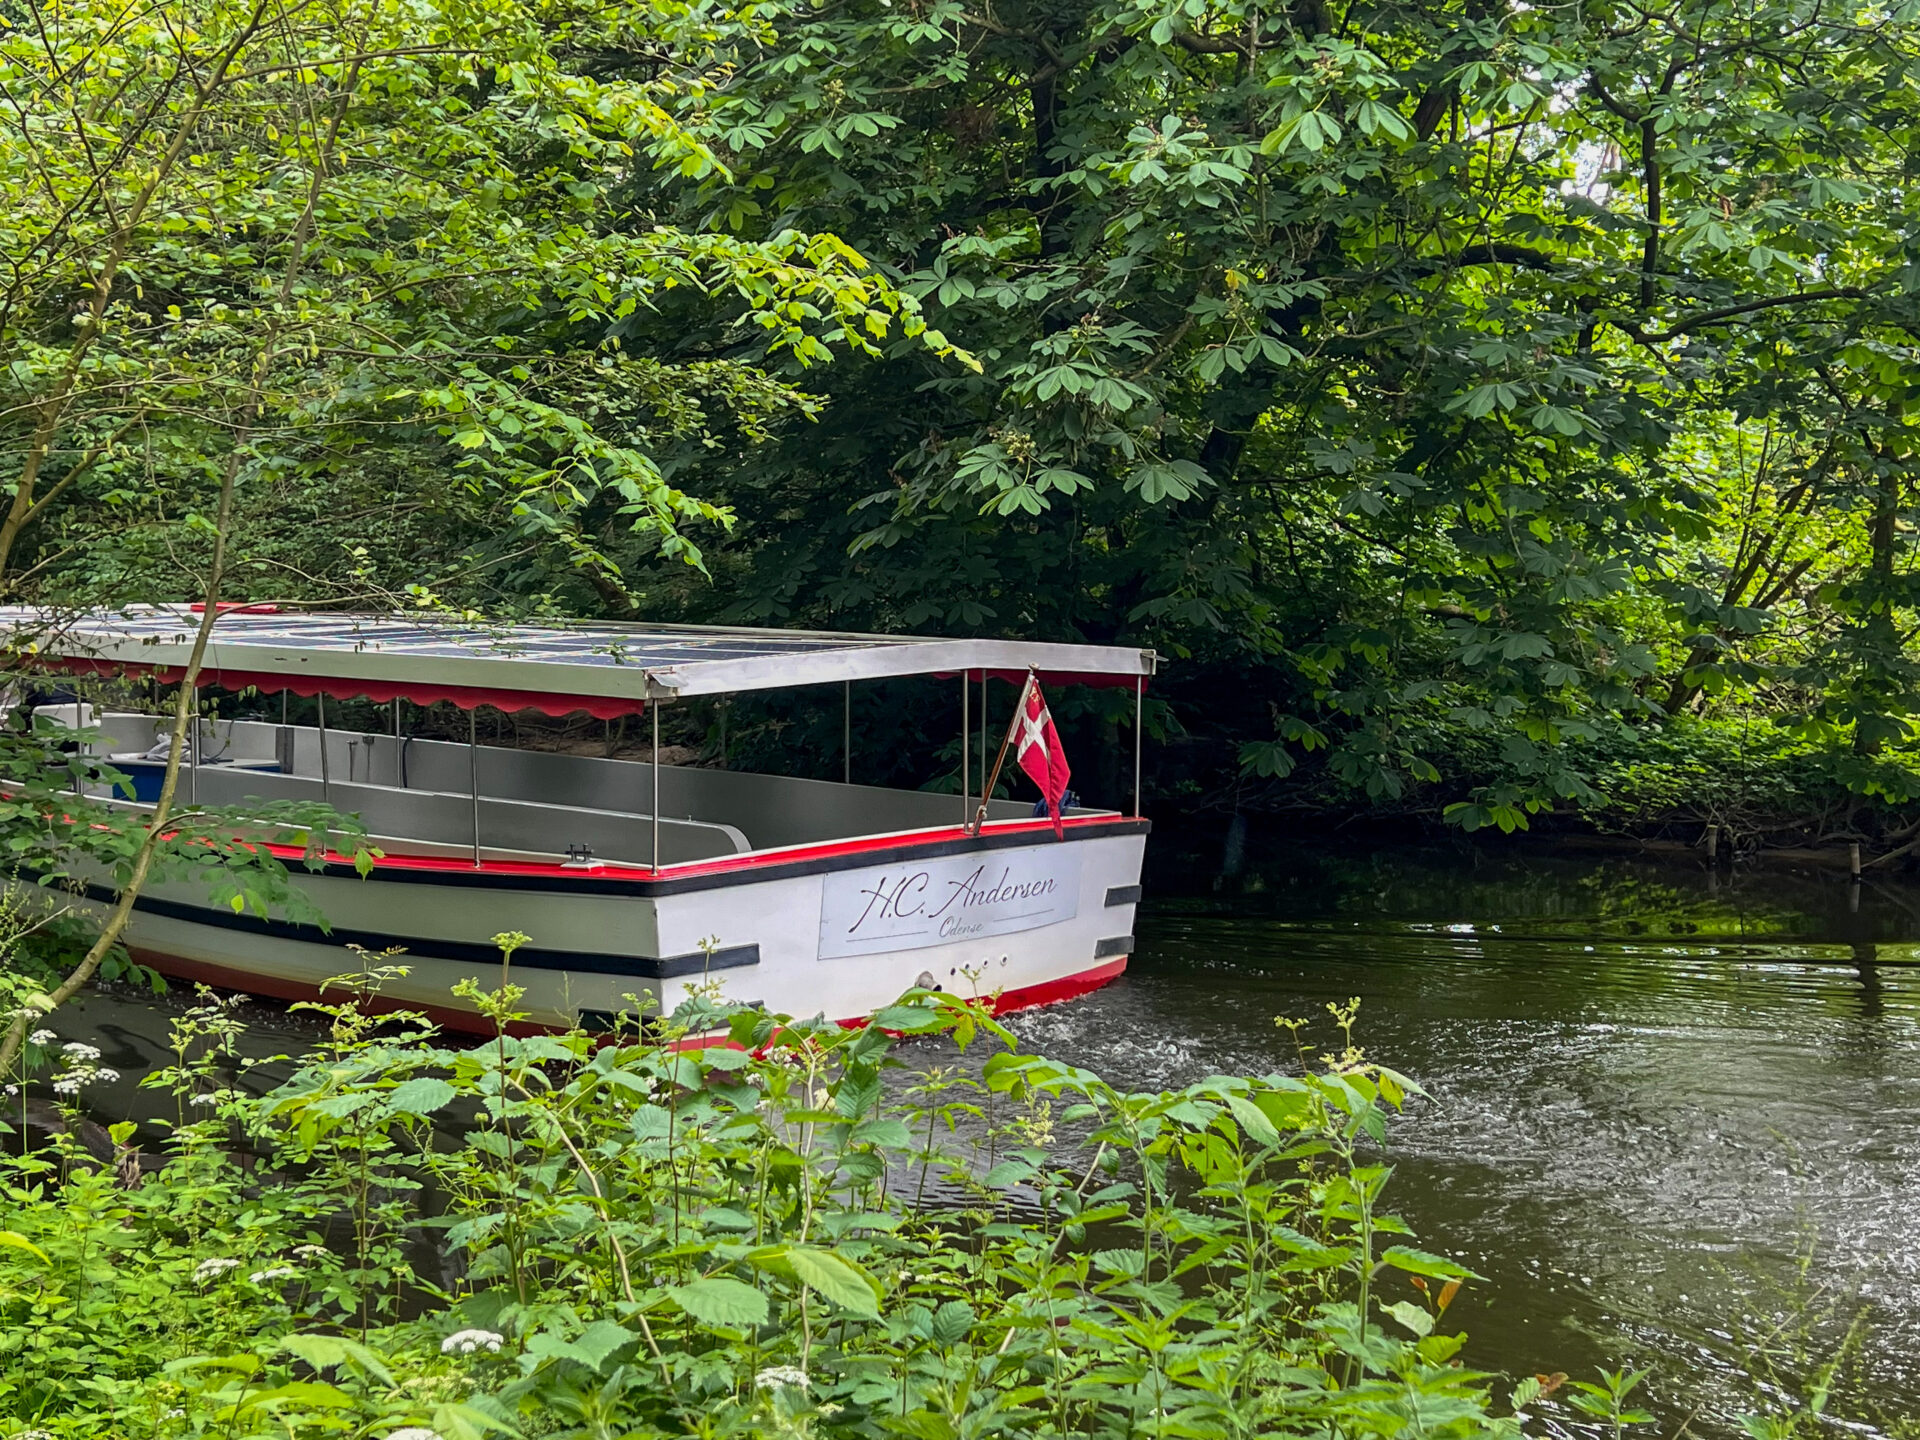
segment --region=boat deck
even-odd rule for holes
[[[332,729],[323,731],[258,721],[203,721],[202,762],[183,771],[175,802],[237,806],[266,801],[324,801],[343,813],[358,815],[374,843],[389,854],[473,859],[490,862],[579,863],[587,857],[605,867],[650,869],[654,862],[653,765],[642,762]],[[969,818],[962,796],[686,766],[662,766],[659,775],[658,863],[661,867],[959,825]],[[163,718],[111,712],[99,718],[104,734],[94,751],[136,781],[142,804],[156,796],[162,762],[143,758],[166,734]],[[992,824],[1032,818],[1031,803],[996,799],[988,808]],[[1113,812],[1077,810],[1072,815],[1103,816]]]

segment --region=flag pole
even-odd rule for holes
[[[967,827],[970,835],[978,835],[986,817],[988,802],[992,795],[1013,734],[1024,716],[1028,695],[1035,682],[1035,671],[1030,667],[1029,675],[1024,683],[988,779],[982,791],[980,804],[974,817]]]

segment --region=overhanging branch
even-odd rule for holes
[[[1612,317],[1612,323],[1641,344],[1654,345],[1743,316],[1786,306],[1840,300],[1870,299],[1872,291],[1855,287],[1831,287],[1824,289],[1766,297],[1700,312],[1677,321],[1662,332],[1650,332],[1630,321]]]

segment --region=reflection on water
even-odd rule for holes
[[[1757,1407],[1741,1337],[1769,1333],[1785,1383],[1803,1388],[1861,1305],[1874,1326],[1836,1410],[1870,1433],[1911,1433],[1920,1407],[1920,1186],[1912,1162],[1920,1125],[1920,894],[1878,884],[1852,894],[1845,876],[1715,872],[1596,859],[1401,850],[1360,855],[1284,849],[1252,833],[1233,882],[1216,891],[1208,874],[1161,874],[1128,976],[1095,996],[1015,1021],[1032,1045],[1135,1087],[1159,1087],[1222,1072],[1271,1070],[1293,1052],[1271,1017],[1321,1015],[1325,1002],[1362,997],[1362,1037],[1374,1055],[1419,1079],[1433,1098],[1413,1105],[1392,1131],[1395,1206],[1433,1247],[1455,1254],[1487,1278],[1464,1293],[1454,1313],[1473,1336],[1468,1362],[1513,1374],[1652,1365],[1658,1436],[1735,1437],[1737,1413]],[[127,1077],[164,1062],[167,1005],[96,994],[59,1022],[64,1034],[93,1038]],[[312,1032],[279,1008],[249,1005],[249,1054],[299,1050]],[[122,1087],[99,1100],[120,1113],[152,1113],[162,1098]]]
[[[1456,1312],[1473,1335],[1469,1361],[1515,1374],[1649,1364],[1666,1435],[1690,1415],[1697,1435],[1736,1434],[1733,1415],[1756,1404],[1739,1358],[1749,1334],[1775,1332],[1781,1374],[1796,1383],[1827,1358],[1861,1306],[1873,1324],[1847,1415],[1882,1431],[1920,1410],[1920,1185],[1909,1159],[1920,1136],[1920,952],[1915,896],[1872,886],[1854,898],[1845,877],[1717,876],[1610,862],[1495,860],[1454,853],[1311,857],[1269,852],[1268,865],[1232,898],[1164,905],[1144,919],[1129,976],[1087,1001],[1021,1019],[1017,1027],[1035,1045],[1127,1084],[1155,1088],[1219,1072],[1269,1070],[1292,1053],[1271,1017],[1323,1014],[1326,1001],[1363,998],[1361,1035],[1372,1054],[1419,1079],[1430,1092],[1392,1131],[1395,1206],[1428,1240],[1484,1274]]]

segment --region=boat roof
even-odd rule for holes
[[[1155,672],[1153,650],[1003,639],[950,639],[837,632],[599,622],[510,624],[418,614],[356,614],[232,606],[216,616],[198,684],[385,701],[393,698],[562,713],[584,709],[602,718],[640,712],[649,701],[901,676],[962,674],[1020,679],[1031,669],[1053,683],[1130,684]],[[0,645],[54,670],[152,675],[169,684],[183,675],[203,613],[199,606],[156,605],[72,612],[32,607],[0,607]]]

